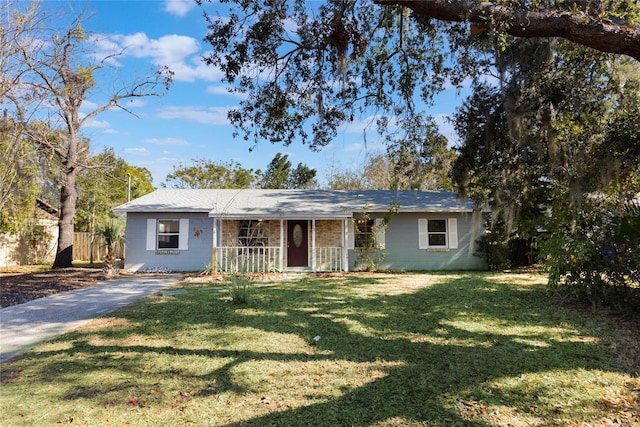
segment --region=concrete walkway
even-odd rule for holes
[[[176,274],[148,275],[137,274],[104,281],[83,289],[64,292],[25,303],[0,309],[0,363],[6,362],[36,344],[74,329],[97,317],[129,304],[134,301],[175,284],[183,277]]]

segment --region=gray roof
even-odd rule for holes
[[[470,212],[474,209],[471,199],[462,199],[454,193],[445,191],[397,191],[377,190],[355,191],[317,190],[275,190],[239,189],[229,190],[207,189],[203,190],[187,189],[161,189],[114,208],[118,212],[207,212],[209,216],[221,218],[347,218],[352,216],[354,212],[388,212],[393,203],[398,206],[398,212]]]

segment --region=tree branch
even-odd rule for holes
[[[422,17],[444,21],[459,22],[468,22],[482,24],[490,28],[498,28],[510,35],[523,38],[542,37],[559,37],[604,52],[627,55],[640,61],[640,25],[627,22],[614,17],[608,19],[602,15],[592,14],[584,2],[574,2],[583,5],[582,10],[565,10],[556,8],[537,11],[518,10],[491,2],[479,1],[454,1],[432,0],[415,1],[407,0],[373,0],[380,5],[393,5],[406,7]]]

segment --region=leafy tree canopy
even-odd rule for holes
[[[261,188],[270,189],[297,189],[312,188],[318,186],[315,178],[317,171],[301,163],[298,164],[296,168],[292,169],[292,165],[286,154],[277,153],[272,160],[265,171],[261,176],[259,184]]]
[[[190,164],[180,163],[178,167],[174,166],[174,171],[166,176],[166,180],[160,185],[164,187],[202,189],[214,188],[225,189],[236,189],[257,187],[264,188],[279,189],[310,188],[317,185],[315,178],[317,171],[301,163],[294,169],[287,155],[277,153],[269,164],[264,173],[260,170],[246,169],[239,163],[234,161],[224,162],[216,162],[200,158],[194,158]]]
[[[194,158],[191,164],[180,163],[177,167],[174,165],[174,171],[167,175],[165,182],[161,184],[163,187],[200,189],[215,188],[229,189],[240,188],[248,188],[252,186],[256,179],[255,172],[251,169],[245,169],[237,162],[232,161],[219,163],[200,158]]]
[[[380,5],[400,5],[410,8],[422,18],[456,22],[469,22],[480,26],[474,31],[490,30],[522,38],[559,37],[601,51],[628,55],[640,61],[640,9],[636,0],[611,0],[535,1],[503,0],[484,1],[396,0],[375,0]]]
[[[459,110],[455,118],[455,127],[463,142],[452,173],[457,188],[502,211],[508,224],[514,219],[539,216],[547,211],[549,200],[567,200],[567,208],[578,207],[577,202],[584,194],[615,191],[627,198],[633,197],[640,189],[633,184],[640,158],[640,141],[637,137],[640,118],[637,114],[640,91],[640,64],[621,58],[607,62],[584,48],[547,40],[522,40],[512,42],[506,51],[495,54],[497,80],[476,83],[472,95]]]
[[[221,67],[232,90],[247,96],[239,108],[228,113],[230,120],[245,139],[288,144],[298,139],[318,150],[332,140],[340,125],[361,116],[370,119],[371,127],[383,131],[408,124],[403,118],[412,116],[417,101],[430,102],[434,93],[440,90],[449,78],[456,85],[465,77],[480,71],[483,58],[469,55],[469,48],[489,40],[494,49],[506,49],[508,34],[523,37],[562,37],[606,52],[625,53],[640,60],[640,10],[633,0],[559,2],[555,1],[524,2],[511,0],[481,1],[458,1],[330,0],[310,3],[302,0],[282,1],[243,0],[225,2],[229,9],[225,16],[207,16],[210,28],[206,38],[212,47],[207,63]],[[458,52],[455,66],[449,52]],[[475,24],[473,31],[469,27],[469,21]]]
[[[455,127],[462,140],[460,154],[453,166],[453,176],[457,189],[492,207],[491,230],[485,248],[489,259],[500,260],[496,252],[514,238],[531,239],[540,229],[545,232],[537,238],[541,261],[550,273],[550,285],[567,293],[589,299],[595,304],[602,302],[640,308],[640,294],[634,291],[640,282],[637,270],[639,253],[638,234],[624,230],[632,230],[638,215],[627,211],[627,206],[634,206],[640,195],[640,110],[640,63],[621,57],[602,62],[600,55],[581,47],[556,40],[518,40],[510,43],[507,49],[494,53],[495,78],[473,85],[473,94],[459,109],[455,119]],[[502,269],[503,263],[494,263]]]
[[[288,2],[248,1],[230,5],[229,16],[209,18],[210,30],[207,38],[213,49],[206,62],[221,67],[233,90],[247,95],[239,108],[228,113],[230,120],[245,139],[257,142],[265,141],[288,144],[298,139],[316,149],[320,149],[331,141],[342,123],[352,121],[359,115],[371,116],[370,127],[384,129],[389,123],[396,124],[391,118],[411,113],[416,97],[427,99],[444,84],[444,56],[439,48],[443,42],[441,34],[427,23],[414,19],[408,9],[380,7],[370,2],[333,1],[311,4],[302,1]]]
[[[116,156],[113,148],[105,148],[103,152],[90,156],[87,160],[84,167],[78,174],[76,182],[78,190],[78,198],[75,221],[78,230],[93,232],[97,225],[106,223],[113,215],[111,208],[127,201],[129,197],[129,189],[131,193],[131,199],[153,192],[152,177],[148,169],[131,166],[123,159]],[[131,184],[129,188],[129,180]]]
[[[0,120],[0,154],[3,160],[0,164],[0,234],[5,232],[16,233],[24,228],[29,220],[33,219],[36,206],[36,200],[42,181],[42,175],[37,152],[21,132],[19,127],[11,119],[6,118]]]

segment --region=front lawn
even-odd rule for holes
[[[2,425],[165,426],[191,425],[196,426],[450,426],[637,425],[640,419],[638,367],[621,354],[623,347],[606,318],[560,306],[546,296],[544,276],[531,274],[458,273],[452,274],[352,274],[253,284],[247,305],[233,305],[225,288],[219,283],[185,283],[182,288],[148,298],[95,321],[74,332],[33,349],[25,357],[3,367],[0,406]]]

